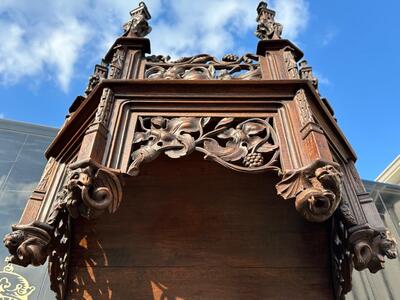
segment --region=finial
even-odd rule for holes
[[[143,37],[149,34],[152,30],[151,26],[149,26],[148,22],[151,18],[150,14],[145,3],[144,2],[140,2],[138,7],[134,9],[130,12],[131,19],[123,26],[124,32],[124,36],[133,37]]]
[[[283,30],[283,26],[279,23],[275,22],[275,16],[276,14],[274,10],[268,9],[268,4],[262,0],[258,5],[257,10],[258,15],[256,21],[258,22],[257,29],[255,33],[258,38],[262,40],[280,39]]]

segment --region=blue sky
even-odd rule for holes
[[[400,99],[397,89],[400,84],[400,60],[397,52],[400,45],[400,28],[398,21],[399,1],[389,0],[383,2],[338,0],[334,1],[300,0],[275,0],[268,3],[277,10],[277,18],[284,26],[284,36],[293,40],[305,53],[305,57],[313,67],[320,81],[320,92],[329,99],[334,108],[340,126],[356,151],[359,159],[357,164],[362,177],[366,179],[374,179],[400,152],[400,132],[399,127]],[[76,96],[83,93],[94,65],[98,62],[121,31],[121,25],[128,20],[129,10],[137,5],[137,1],[117,0],[58,0],[2,0],[0,4],[0,117],[58,127],[62,124],[68,108]],[[153,54],[187,55],[207,52],[219,57],[226,53],[242,54],[248,52],[255,52],[257,40],[254,36],[257,1],[249,0],[204,0],[200,1],[176,0],[148,0],[147,4],[153,16],[151,23],[153,30],[150,36]]]

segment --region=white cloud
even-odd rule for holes
[[[332,83],[329,78],[325,77],[324,75],[319,72],[314,70],[313,72],[315,77],[319,78],[318,79],[319,84],[320,84],[328,86],[332,85]]]
[[[305,0],[275,0],[274,5],[275,10],[276,8],[277,14],[276,19],[284,25],[284,35],[286,38],[295,40],[301,32],[305,30],[308,24],[309,18],[309,3]]]
[[[101,58],[112,43],[121,33],[121,25],[129,18],[129,12],[136,3],[124,0],[82,0],[78,1],[62,0],[42,0],[38,1],[24,0],[3,0],[0,4],[0,83],[8,85],[16,83],[23,79],[54,79],[64,91],[67,91],[74,74],[80,75],[77,63],[92,64]],[[242,43],[245,35],[255,30],[257,0],[205,0],[199,1],[177,0],[149,0],[146,1],[153,18],[150,22],[154,30],[150,35],[153,53],[168,54],[177,56],[205,52],[220,56],[228,50],[243,49]],[[284,36],[295,40],[299,33],[308,25],[308,5],[306,0],[275,0],[271,4],[277,11],[277,20],[284,24]]]
[[[5,118],[5,114],[4,113],[0,113],[0,119],[4,119]],[[1,179],[0,181],[1,183]]]

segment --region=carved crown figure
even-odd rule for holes
[[[262,40],[280,39],[283,30],[283,26],[279,23],[275,22],[275,11],[268,9],[267,3],[261,0],[257,8],[258,17],[257,15],[256,21],[258,22],[257,29],[255,33],[258,38]]]
[[[124,31],[124,36],[133,37],[143,37],[149,34],[152,30],[151,26],[149,26],[148,22],[151,18],[150,14],[145,3],[140,1],[139,7],[135,9],[130,12],[131,18],[123,27]]]

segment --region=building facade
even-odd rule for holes
[[[11,225],[18,223],[26,204],[26,202],[37,185],[47,162],[44,156],[45,150],[57,134],[58,129],[0,119],[0,235],[3,237],[8,233]],[[1,246],[0,251],[0,299],[35,299],[40,300],[55,299],[55,295],[50,288],[50,283],[46,265],[39,267],[32,267],[24,268],[17,265],[8,264],[5,260],[8,255],[7,249]],[[12,288],[7,291],[7,283],[14,284],[17,280],[21,285],[19,290]]]

